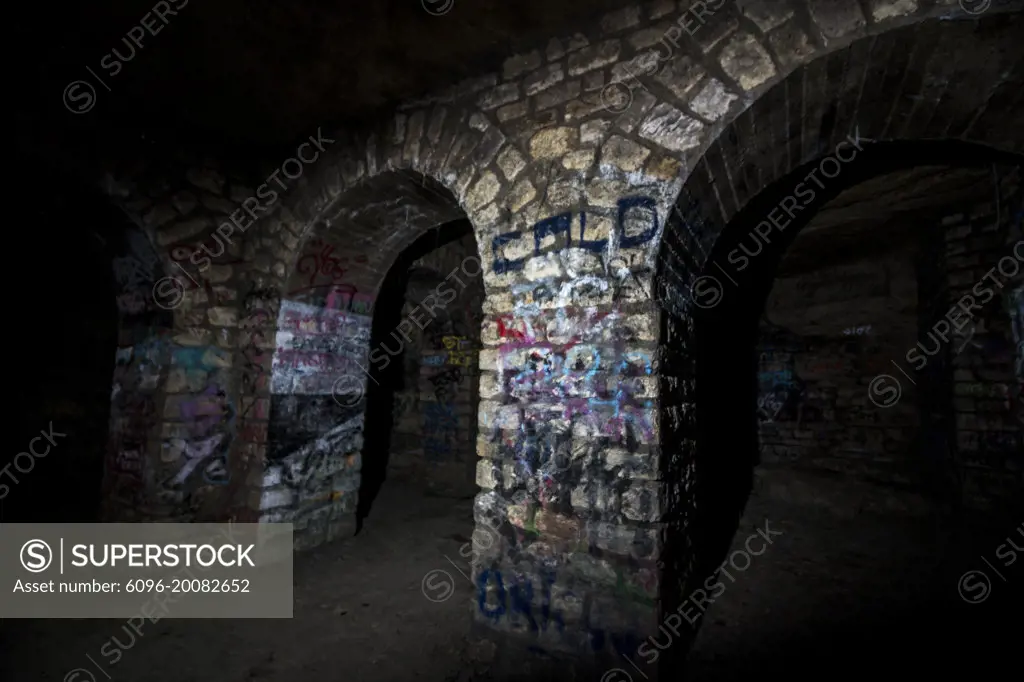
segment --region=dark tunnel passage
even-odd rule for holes
[[[440,484],[433,487],[464,498],[474,495],[473,471],[476,427],[472,419],[477,398],[476,375],[468,351],[479,344],[479,322],[482,285],[458,292],[449,304],[439,307],[433,317],[417,322],[404,337],[398,328],[409,312],[442,286],[447,272],[432,266],[458,262],[457,258],[474,257],[476,244],[470,223],[464,220],[441,225],[425,234],[403,251],[389,270],[380,289],[371,330],[370,348],[383,350],[390,362],[370,365],[362,471],[357,512],[357,523],[360,530],[387,477],[394,450],[399,450],[399,476]],[[459,392],[466,394],[460,421],[463,429],[456,442],[444,442],[445,433],[458,417],[445,408]],[[449,485],[444,485],[437,470],[431,470],[439,458],[457,456],[454,474],[446,471]],[[428,385],[420,386],[427,367],[432,375],[425,380]],[[411,457],[431,460],[417,462],[405,453],[412,448]],[[420,404],[421,394],[433,399]],[[441,441],[433,436],[440,425]]]
[[[859,676],[882,665],[908,672],[926,665],[942,669],[940,660],[927,660],[935,646],[970,645],[995,656],[1006,653],[1007,633],[995,621],[1009,615],[1011,584],[973,583],[968,568],[982,568],[996,545],[1009,552],[1024,511],[1020,434],[1013,434],[1022,398],[1014,393],[1014,292],[1023,279],[1012,246],[1021,240],[1021,157],[952,142],[873,144],[807,202],[807,178],[820,161],[799,168],[758,195],[727,226],[693,284],[699,443],[692,506],[696,531],[690,535],[698,562],[688,602],[711,585],[725,593],[718,604],[690,606],[702,628],[690,661],[699,679],[731,679],[754,671],[809,675],[842,663],[843,675]],[[1004,420],[1007,438],[969,447],[975,407],[967,382],[977,374],[1009,382],[1010,390],[987,418]],[[959,262],[993,274],[989,295],[965,300],[977,278],[954,273]],[[808,591],[828,574],[839,585],[816,593],[815,604],[782,576],[804,575]],[[759,570],[749,542],[779,533],[761,553],[780,553]],[[694,196],[680,201],[679,221],[701,221]],[[751,566],[756,587],[737,586],[735,558],[741,573]],[[966,224],[983,226],[989,237],[968,239]],[[958,300],[981,303],[956,318]],[[770,611],[781,630],[773,636],[763,620]],[[974,319],[976,330],[950,335]],[[1003,598],[984,603],[994,589]]]

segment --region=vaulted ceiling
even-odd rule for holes
[[[803,229],[779,266],[779,276],[788,276],[819,269],[824,266],[873,256],[904,245],[913,244],[923,229],[934,229],[940,217],[986,202],[991,202],[993,212],[1005,219],[1020,208],[1006,199],[1010,194],[1007,181],[1019,182],[1019,169],[1002,166],[987,168],[935,166],[920,166],[877,176],[844,191],[822,208]]]

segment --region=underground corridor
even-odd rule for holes
[[[12,682],[289,682],[300,679],[652,682],[741,680],[754,674],[858,680],[873,674],[995,676],[1013,667],[1024,576],[1024,144],[1019,114],[1024,83],[1024,3],[884,0],[497,2],[383,2],[351,7],[170,3],[134,7],[121,0],[87,14],[26,25],[24,35],[50,25],[59,45],[14,78],[33,98],[16,98],[14,224],[27,275],[8,291],[30,333],[15,374],[17,410],[0,476],[0,676]],[[150,565],[150,548],[193,547],[208,533],[252,539],[258,564],[208,567],[195,555],[187,591],[158,595],[174,568]],[[65,545],[145,543],[143,565],[66,564]],[[41,586],[96,579],[91,594]]]
[[[992,157],[990,150],[927,145],[878,145],[843,168],[842,176],[814,196],[810,170],[826,167],[818,159],[766,188],[730,221],[693,286],[697,389],[707,411],[696,416],[697,453],[687,514],[701,567],[678,612],[703,622],[687,668],[699,679],[732,679],[772,669],[808,677],[818,674],[861,676],[884,667],[895,672],[946,671],[951,663],[932,659],[935,646],[970,646],[996,655],[1010,643],[995,621],[1014,613],[1006,601],[980,610],[993,586],[964,580],[965,569],[998,552],[1009,569],[1021,544],[1022,467],[1020,365],[1022,205],[1019,157]],[[712,227],[699,197],[708,188],[698,180],[684,190],[664,243],[663,284],[656,290],[672,309],[679,242]],[[654,661],[677,635],[664,628],[644,651]],[[668,332],[685,344],[688,331],[672,329]],[[971,267],[986,273],[979,284]]]

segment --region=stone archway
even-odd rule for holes
[[[376,176],[341,194],[309,231],[279,302],[270,384],[269,450],[260,507],[261,519],[294,522],[300,548],[353,533],[376,491],[366,478],[383,477],[390,449],[386,435],[392,425],[378,413],[389,412],[394,389],[393,356],[401,356],[417,325],[422,330],[453,298],[444,296],[403,317],[401,300],[395,305],[392,279],[403,280],[411,264],[408,248],[430,239],[424,232],[466,217],[448,190],[422,175],[391,170]],[[480,275],[482,268],[474,246],[472,256],[467,258],[435,289],[455,288]],[[367,417],[372,419],[372,432],[367,433]]]
[[[757,455],[757,434],[752,415],[740,414],[741,425],[724,421],[737,402],[753,405],[756,399],[755,366],[748,366],[748,342],[757,335],[757,321],[778,259],[813,209],[845,188],[893,168],[931,164],[1019,164],[1022,141],[1007,124],[1022,76],[1013,66],[1021,54],[1007,31],[1020,24],[1020,15],[1006,15],[972,23],[927,21],[904,26],[818,54],[763,93],[735,118],[723,117],[724,126],[689,172],[660,246],[655,296],[665,312],[662,343],[671,349],[662,368],[667,377],[687,377],[682,383],[662,378],[662,411],[670,419],[681,411],[685,417],[662,431],[662,445],[674,455],[667,461],[666,477],[682,482],[682,493],[666,512],[669,525],[677,530],[664,555],[669,572],[681,578],[663,587],[666,620],[685,632],[695,625],[708,602],[706,582],[724,558],[746,500]],[[737,247],[751,236],[765,248],[754,257]],[[951,85],[969,72],[971,87],[962,89]],[[744,297],[743,303],[721,305],[730,294]],[[894,63],[889,54],[898,43],[900,59]],[[703,608],[686,604],[697,593]],[[667,635],[663,627],[656,649],[662,649]]]

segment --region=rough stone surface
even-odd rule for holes
[[[956,138],[1021,152],[1007,93],[1020,91],[1015,24],[978,31],[972,21],[939,21],[948,6],[818,1],[807,3],[748,2],[719,12],[657,71],[615,81],[666,21],[679,28],[673,3],[650,3],[572,34],[546,37],[501,66],[422,103],[409,102],[374,129],[331,132],[336,141],[283,187],[260,181],[282,165],[228,170],[199,156],[185,167],[155,158],[153,178],[113,178],[104,185],[150,245],[115,262],[126,284],[116,293],[123,329],[113,418],[155,436],[134,443],[111,434],[119,458],[108,465],[109,518],[294,519],[301,550],[348,531],[361,479],[365,386],[342,381],[351,367],[390,355],[369,343],[383,278],[406,248],[433,228],[468,218],[476,243],[456,262],[441,256],[429,269],[480,284],[480,315],[463,323],[475,333],[428,333],[411,320],[401,329],[421,339],[420,365],[469,361],[476,374],[450,372],[455,408],[434,393],[433,371],[407,375],[436,423],[475,427],[424,437],[424,422],[402,426],[411,452],[451,450],[451,463],[436,465],[441,480],[479,485],[474,510],[478,533],[498,523],[501,537],[473,566],[475,617],[481,625],[553,650],[609,654],[613,637],[637,642],[658,632],[658,607],[650,597],[610,599],[614,585],[649,581],[667,606],[701,580],[677,519],[687,518],[697,457],[692,300],[689,286],[738,212],[767,187],[803,163],[821,158],[856,129],[866,140]],[[965,361],[957,369],[957,439],[964,451],[1011,453],[1005,411],[1010,364],[992,367]],[[993,238],[970,212],[949,225],[950,287],[960,291],[982,272],[970,260]],[[513,585],[519,594],[570,594],[554,609],[565,622],[540,634],[509,603]],[[812,453],[816,436],[783,415],[765,458]],[[865,410],[866,393],[805,397],[808,407]],[[153,286],[170,274],[182,280],[181,304],[159,312]],[[863,435],[890,456],[906,436],[896,427]],[[153,474],[131,488],[119,464],[142,460]],[[138,311],[163,315],[166,336],[152,338]],[[963,85],[962,75],[979,49],[994,60]],[[411,478],[423,473],[408,452],[401,466]],[[254,196],[267,211],[247,219],[246,202]],[[890,43],[921,58],[892,60]],[[825,88],[825,73],[837,63],[843,76]],[[232,244],[221,245],[217,228],[232,225]],[[202,444],[213,449],[199,464],[190,455]],[[422,293],[444,299],[435,282]],[[337,411],[336,391],[351,403]]]
[[[761,44],[751,34],[741,34],[734,37],[723,49],[720,57],[723,69],[745,90],[751,90],[762,84],[775,75],[776,70],[767,52]]]

